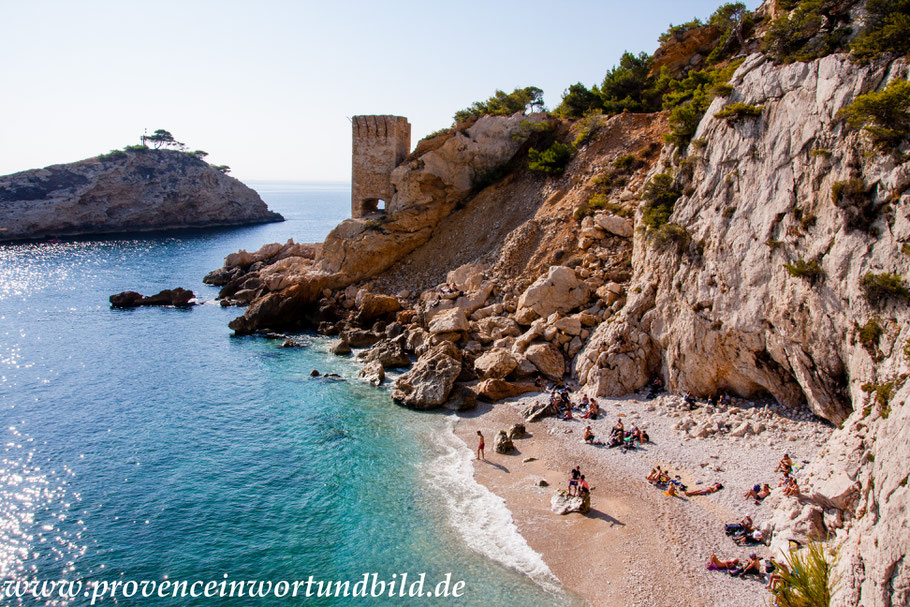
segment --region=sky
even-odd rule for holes
[[[212,164],[227,164],[240,180],[350,181],[351,115],[390,114],[407,116],[412,125],[412,147],[426,134],[451,125],[453,113],[500,90],[529,86],[542,88],[548,108],[556,108],[565,89],[573,83],[598,84],[625,50],[654,52],[658,36],[671,25],[709,16],[722,0],[575,1],[566,3],[501,0],[423,1],[157,0],[0,0],[0,175],[81,159],[139,142],[142,132],[165,128],[191,149],[206,150]],[[761,0],[745,0],[752,10]]]

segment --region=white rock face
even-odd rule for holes
[[[259,223],[284,220],[279,214],[271,212],[255,191],[191,155],[171,150],[147,150],[141,152],[129,151],[107,159],[96,158],[0,177],[0,240],[6,240],[103,233]]]
[[[860,285],[866,273],[895,273],[910,279],[910,257],[900,251],[910,237],[910,163],[873,151],[861,133],[847,129],[836,113],[863,93],[879,88],[889,79],[908,77],[904,61],[864,68],[837,54],[809,63],[774,65],[758,55],[749,58],[733,76],[734,92],[726,99],[716,98],[694,135],[705,143],[689,150],[692,188],[676,202],[670,221],[685,228],[691,242],[681,247],[658,245],[635,233],[632,278],[625,307],[614,320],[599,325],[574,363],[575,376],[602,395],[624,393],[643,386],[652,375],[662,374],[670,390],[709,394],[729,389],[742,395],[770,394],[788,407],[808,407],[816,414],[842,426],[799,483],[807,502],[771,495],[778,511],[770,522],[776,548],[789,537],[828,535],[840,549],[838,572],[844,580],[832,604],[882,607],[910,603],[910,568],[906,564],[910,533],[907,451],[910,443],[910,416],[904,403],[910,394],[910,363],[903,350],[910,337],[910,305],[900,297],[871,302]],[[764,106],[761,117],[728,123],[713,116],[730,101]],[[835,182],[862,178],[867,193],[836,205],[831,193]],[[816,260],[823,274],[814,281],[788,273],[783,264]],[[883,330],[877,344],[863,346],[857,332],[873,318]],[[886,406],[861,389],[890,383],[894,390]],[[707,421],[689,426],[690,436],[709,436],[717,429]],[[733,434],[754,433],[759,427],[742,421]]]

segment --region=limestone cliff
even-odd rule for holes
[[[770,396],[801,416],[809,412],[837,427],[821,456],[800,475],[800,499],[772,493],[777,514],[765,524],[777,549],[789,540],[825,539],[841,549],[835,605],[892,606],[910,601],[910,572],[904,562],[910,542],[906,398],[910,389],[910,286],[910,170],[905,139],[894,154],[875,149],[865,133],[846,127],[838,112],[863,94],[907,78],[907,62],[890,55],[864,66],[834,52],[810,61],[777,64],[758,51],[760,40],[747,40],[728,89],[720,87],[687,148],[662,144],[669,117],[661,112],[559,120],[541,115],[482,118],[424,141],[393,175],[394,194],[389,214],[345,221],[319,246],[294,254],[291,242],[255,266],[226,268],[225,302],[253,303],[231,326],[241,333],[282,326],[311,327],[342,337],[336,351],[369,346],[419,357],[415,368],[398,379],[392,396],[407,407],[466,406],[465,389],[489,401],[523,392],[532,375],[573,381],[600,395],[625,395],[660,375],[671,391],[710,395],[728,391],[747,397]],[[562,173],[544,175],[528,170],[526,148],[553,139],[574,145],[576,151]],[[640,201],[657,182],[675,193],[662,221],[646,215]],[[683,47],[663,53],[664,64],[685,70],[685,56],[707,44],[714,34],[682,36]],[[838,2],[842,15],[862,14],[856,2]],[[367,312],[376,297],[388,302],[381,313]]]
[[[190,154],[169,150],[133,149],[68,164],[56,165],[0,177],[0,240],[9,240],[177,228],[237,225],[283,221],[279,214],[270,211],[255,191]]]

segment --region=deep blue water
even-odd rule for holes
[[[201,278],[229,253],[279,240],[318,241],[349,212],[349,186],[326,184],[252,183],[271,207],[285,215],[287,222],[245,228],[121,236],[59,243],[0,245],[0,581],[28,579],[137,580],[254,580],[361,579],[364,573],[427,575],[427,588],[448,573],[467,584],[462,599],[161,599],[118,599],[118,604],[190,605],[359,604],[565,605],[565,595],[544,589],[550,579],[544,566],[516,534],[500,501],[470,480],[470,452],[451,434],[451,419],[445,414],[417,414],[392,405],[387,393],[356,382],[356,367],[348,360],[326,354],[326,341],[309,335],[310,347],[286,350],[270,339],[231,337],[227,324],[239,311],[214,304],[217,289],[201,285]],[[178,286],[193,289],[206,304],[189,310],[161,309],[110,310],[107,299],[111,293],[132,289],[147,294]],[[311,369],[341,373],[349,381],[329,382],[308,377]]]

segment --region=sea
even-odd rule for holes
[[[283,214],[286,222],[249,227],[128,234],[70,240],[0,245],[0,574],[0,605],[379,605],[550,606],[576,604],[520,534],[502,500],[473,480],[470,448],[455,436],[452,412],[412,412],[392,404],[388,389],[358,383],[354,361],[328,354],[329,340],[315,335],[299,335],[303,348],[281,348],[281,340],[233,336],[227,324],[243,310],[218,305],[216,288],[201,284],[204,274],[221,266],[226,254],[272,242],[317,242],[350,213],[350,184],[277,182],[250,182],[272,209]],[[179,286],[193,290],[202,304],[189,309],[155,308],[111,310],[107,297],[127,289],[149,294]],[[341,380],[310,377],[312,369],[341,375]]]

